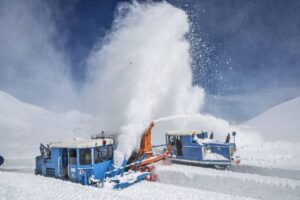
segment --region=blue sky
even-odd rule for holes
[[[300,1],[262,0],[243,1],[235,0],[220,1],[214,0],[195,1],[191,0],[167,0],[173,5],[185,10],[189,16],[193,33],[190,37],[192,46],[194,83],[204,87],[207,93],[207,102],[206,111],[225,118],[239,121],[250,118],[272,106],[284,101],[300,95]],[[33,38],[40,45],[39,39],[50,42],[42,42],[43,46],[51,45],[55,51],[50,49],[54,57],[58,57],[71,67],[72,80],[79,86],[85,83],[86,66],[85,62],[95,43],[109,32],[114,18],[114,13],[117,6],[121,1],[117,0],[68,0],[38,1],[32,0],[28,5],[17,1],[13,3],[1,2],[0,6],[5,11],[0,22],[3,33],[0,37],[5,42],[8,38],[13,40],[9,34],[13,31],[17,38],[21,37],[16,34],[28,29],[26,26],[37,27],[35,33],[46,28],[46,38]],[[21,82],[17,80],[10,82],[11,68],[6,70],[4,64],[9,62],[7,50],[2,45],[0,53],[0,61],[1,67],[0,72],[0,89],[12,92],[23,86],[28,80]],[[205,51],[198,46],[200,40],[205,41],[206,46]],[[29,55],[24,56],[20,54],[20,61],[28,59]],[[8,84],[17,86],[12,90],[7,89]],[[35,45],[29,44],[30,48],[37,49]],[[46,58],[52,61],[52,57],[47,54]],[[25,19],[17,15],[22,12]],[[9,24],[5,19],[13,19]],[[31,12],[32,16],[26,17]],[[15,30],[10,25],[14,24]],[[24,99],[30,102],[30,98]],[[200,58],[200,54],[205,56]]]
[[[300,94],[297,91],[300,87],[300,1],[263,1],[259,0],[253,1],[240,1],[236,0],[222,1],[213,0],[197,1],[168,0],[168,2],[184,10],[188,13],[194,33],[192,43],[194,44],[193,53],[194,84],[198,84],[205,88],[208,94],[207,101],[212,102],[206,106],[206,110],[222,117],[238,120],[239,118],[246,119],[261,112],[270,107]],[[63,15],[58,11],[58,15],[63,23],[59,24],[66,35],[66,46],[70,54],[73,64],[73,74],[75,80],[84,80],[85,59],[96,40],[108,31],[111,25],[115,9],[119,1],[115,0],[107,1],[80,1],[76,3],[65,1],[56,5],[63,11],[69,8],[70,12]],[[205,41],[209,50],[204,51],[198,48],[197,41],[201,39]],[[237,96],[243,96],[243,101],[237,100]],[[245,107],[253,107],[253,104],[255,108],[245,110]],[[260,101],[255,97],[261,93],[265,94],[258,97]],[[200,54],[205,54],[204,58],[200,59]]]
[[[198,58],[201,51],[195,51],[193,55],[195,61],[194,66],[195,83],[200,84],[211,94],[222,94],[247,92],[263,88],[284,87],[291,87],[300,85],[300,42],[300,1],[294,1],[205,1],[193,1],[169,0],[168,2],[185,10],[189,15],[195,31],[195,40],[204,39],[210,48],[207,57],[210,61],[205,63]],[[119,1],[115,0],[107,1],[100,1],[62,1],[57,1],[56,6],[61,9],[57,13],[57,24],[62,32],[66,37],[66,46],[74,66],[73,71],[75,80],[84,78],[84,61],[95,41],[109,30],[112,22],[115,9]]]

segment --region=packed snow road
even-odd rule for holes
[[[198,167],[175,164],[170,165],[159,165],[155,168],[159,178],[159,182],[163,183],[192,188],[223,193],[237,196],[241,195],[261,199],[299,199],[300,193],[300,180],[296,180],[292,179],[246,173],[242,173],[230,171],[224,171],[213,169]]]
[[[285,178],[297,180],[300,180],[300,170],[288,169],[275,168],[265,167],[256,166],[246,165],[241,165],[239,166],[232,166],[230,170],[230,171],[235,172],[242,173],[255,174],[259,174],[259,175],[275,177]]]
[[[165,200],[168,199],[189,199],[194,200],[204,199],[237,200],[245,200],[250,198],[240,196],[236,196],[220,193],[201,190],[196,189],[170,185],[161,183],[156,183],[144,181],[140,183],[120,191],[116,191],[109,189],[103,189],[90,186],[82,186],[82,185],[56,179],[52,178],[48,178],[31,174],[27,174],[11,172],[6,172],[0,171],[0,200],[12,200],[43,199],[64,200],[69,199],[73,200],[80,199],[90,200],[101,199],[144,199],[148,200],[159,199]]]
[[[111,199],[139,199],[143,196],[143,199],[181,199],[185,198],[190,199],[282,199],[297,199],[300,195],[300,180],[278,177],[275,173],[270,176],[257,174],[253,173],[246,173],[249,166],[242,166],[239,168],[240,172],[234,171],[225,171],[199,167],[176,164],[169,165],[161,164],[157,164],[156,169],[159,179],[156,183],[144,181],[134,185],[121,191],[114,191],[110,189],[96,188],[89,186],[85,186],[56,179],[33,175],[31,172],[19,170],[15,171],[0,171],[0,200],[15,199],[96,199],[104,199],[108,197]],[[273,169],[277,171],[282,169]]]

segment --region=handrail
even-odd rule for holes
[[[94,167],[82,167],[78,168],[78,170],[85,169],[94,169]]]
[[[58,175],[60,175],[60,163],[61,157],[59,155],[58,160]]]
[[[109,175],[114,172],[120,172],[121,175],[123,171],[127,168],[131,166],[140,164],[142,162],[140,161],[136,161],[134,162],[124,166],[119,167],[105,173],[105,178],[108,174]],[[120,174],[116,174],[114,175],[118,175]]]
[[[152,148],[158,148],[156,147],[166,146],[166,144],[162,144],[160,145],[153,145]]]

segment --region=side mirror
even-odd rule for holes
[[[236,132],[232,132],[232,135],[235,136],[236,136]]]

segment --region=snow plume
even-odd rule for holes
[[[24,101],[39,105],[48,108],[60,111],[69,109],[76,104],[76,93],[73,88],[70,73],[69,61],[62,49],[63,42],[58,39],[63,37],[57,37],[58,34],[54,23],[53,14],[47,3],[35,0],[30,1],[0,1],[0,59],[0,89],[5,91]]]
[[[191,130],[206,131],[210,131],[214,132],[214,138],[220,141],[224,141],[228,133],[232,133],[234,131],[238,133],[236,139],[238,146],[242,145],[240,146],[256,143],[260,143],[262,140],[261,136],[256,133],[255,131],[247,130],[243,127],[230,125],[230,123],[222,119],[213,116],[208,114],[203,114],[197,113],[199,114],[182,114],[165,117],[154,120],[156,125],[153,131],[154,135],[153,141],[156,142],[163,141],[165,132],[170,130],[170,128],[173,130],[180,129]]]
[[[191,58],[189,52],[189,43],[185,37],[189,30],[189,25],[188,18],[185,12],[165,2],[141,4],[134,2],[132,4],[126,3],[119,5],[113,27],[112,32],[109,33],[105,41],[98,44],[88,59],[90,82],[85,91],[86,98],[84,105],[87,112],[102,113],[99,120],[109,129],[115,129],[119,127],[120,134],[118,150],[124,152],[126,158],[129,156],[134,147],[138,145],[141,134],[153,119],[171,114],[192,113],[198,113],[201,108],[203,101],[204,93],[202,89],[192,85],[192,73],[190,67]]]

